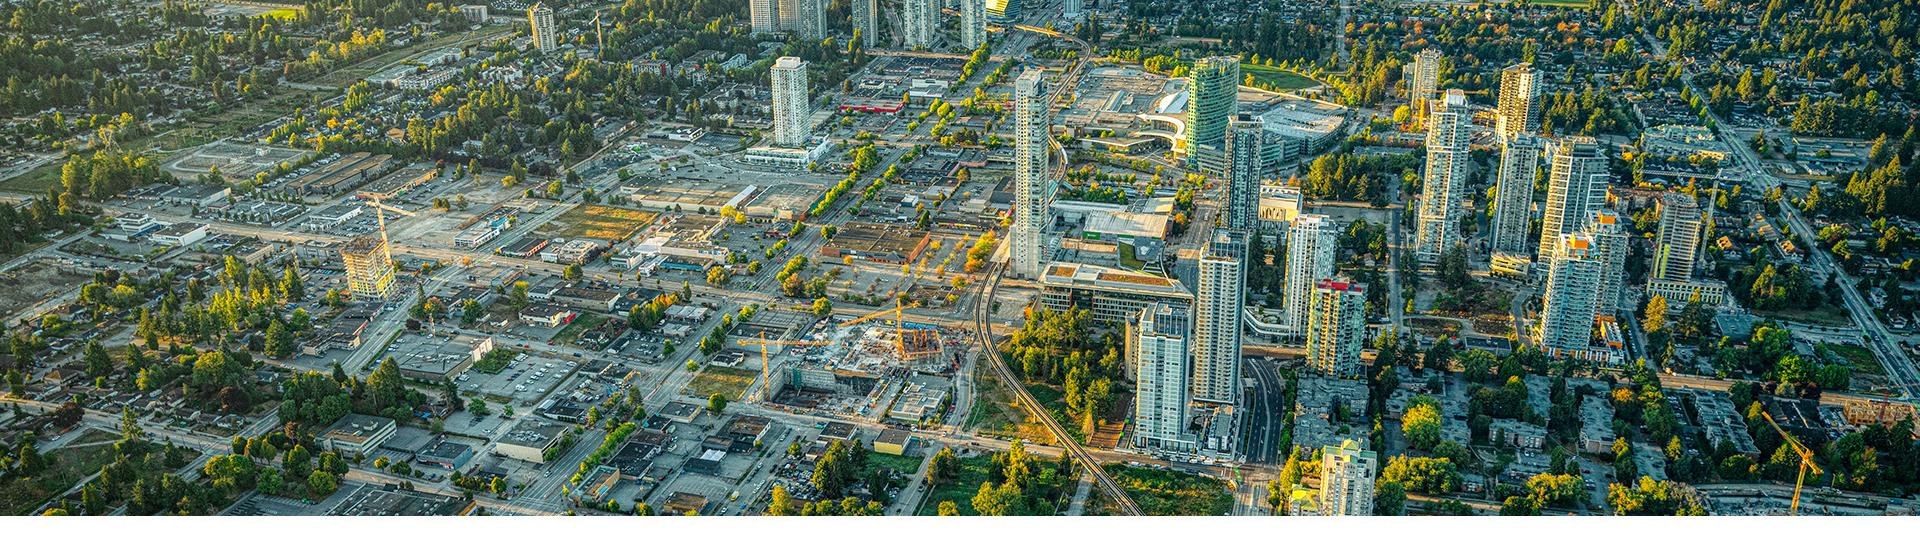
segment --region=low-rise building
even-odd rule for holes
[[[184,222],[169,225],[152,233],[149,238],[153,242],[160,245],[176,247],[193,245],[208,238],[208,225],[200,223]]]
[[[335,422],[318,436],[324,449],[345,456],[357,455],[364,456],[368,455],[396,433],[397,425],[395,421],[384,417],[350,413]]]
[[[524,419],[496,442],[495,453],[504,457],[541,464],[547,463],[547,451],[554,449],[564,437],[568,426],[537,419]]]

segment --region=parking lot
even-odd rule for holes
[[[560,382],[575,371],[580,363],[576,361],[523,353],[516,356],[509,365],[496,374],[489,374],[471,368],[454,379],[462,393],[476,393],[497,399],[505,399],[518,402],[533,403],[556,387]]]

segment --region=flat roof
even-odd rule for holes
[[[1161,295],[1177,295],[1183,300],[1191,300],[1192,293],[1178,280],[1166,277],[1087,264],[1057,262],[1049,265],[1042,278],[1043,285]]]

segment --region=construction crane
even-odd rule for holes
[[[809,340],[771,340],[765,339],[765,333],[761,331],[760,338],[737,340],[737,344],[745,346],[758,346],[761,352],[762,360],[762,383],[759,397],[760,401],[765,402],[771,398],[771,378],[769,353],[768,346],[777,345],[826,346],[828,342]]]
[[[370,207],[374,208],[378,225],[378,230],[382,245],[391,253],[391,248],[382,211],[390,211],[408,217],[416,216],[416,213],[400,208],[383,204],[382,199],[391,197],[394,193],[376,193],[364,192],[358,194]]]
[[[1790,515],[1796,515],[1805,478],[1810,469],[1815,474],[1825,473],[1814,462],[1814,454],[1795,437],[1782,428],[1768,412],[1762,411],[1762,415],[1770,425],[1800,457],[1799,470],[1790,506]]]
[[[910,360],[927,355],[927,352],[913,350],[924,346],[928,337],[937,337],[933,330],[913,329],[906,329],[904,322],[904,310],[912,307],[916,304],[909,302],[903,302],[893,307],[877,311],[839,324],[843,327],[862,323],[890,314],[894,316],[894,341],[896,350],[903,360]]]

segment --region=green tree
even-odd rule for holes
[[[1440,441],[1441,425],[1441,414],[1436,401],[1423,395],[1415,398],[1403,416],[1402,421],[1403,432],[1410,446],[1423,451],[1432,451]]]
[[[724,395],[720,393],[714,393],[709,396],[707,408],[709,412],[718,415],[723,413],[730,400]]]

